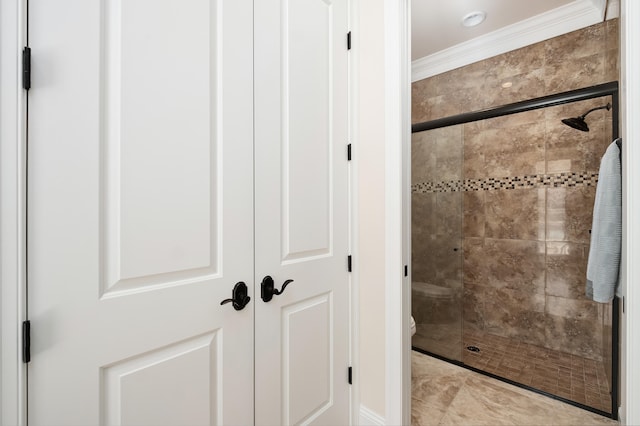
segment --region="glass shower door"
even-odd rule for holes
[[[413,348],[455,361],[462,361],[463,284],[462,280],[463,246],[462,222],[463,212],[463,126],[459,125],[412,134],[412,313],[416,322],[416,332],[412,340]]]

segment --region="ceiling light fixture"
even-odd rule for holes
[[[473,27],[478,25],[482,23],[486,18],[486,13],[482,11],[475,11],[469,13],[463,17],[462,21],[462,25],[466,27]]]

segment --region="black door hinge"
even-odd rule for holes
[[[347,157],[348,161],[351,161],[352,157],[352,146],[353,145],[349,144],[347,146]]]
[[[408,265],[404,265],[404,276],[407,277],[408,275]]]
[[[348,383],[351,384],[352,384],[352,369],[351,365],[348,369]]]
[[[24,47],[22,54],[22,85],[25,90],[29,90],[31,86],[31,49],[28,47]]]
[[[349,255],[347,261],[348,272],[352,272],[352,257],[353,256]]]
[[[22,328],[22,358],[24,363],[29,363],[31,359],[30,346],[30,321],[23,321]]]
[[[351,32],[349,31],[347,35],[347,49],[350,50],[351,48]]]

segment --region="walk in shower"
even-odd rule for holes
[[[412,312],[418,328],[412,342],[415,349],[538,391],[614,418],[617,405],[617,303],[599,304],[585,297],[586,271],[594,200],[600,159],[618,133],[618,84],[614,82],[413,125],[412,144]],[[573,128],[561,122],[573,116]],[[579,119],[589,128],[578,131]]]

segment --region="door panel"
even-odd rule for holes
[[[347,90],[347,2],[318,0],[266,0],[255,3],[255,68],[255,116],[256,294],[260,293],[260,281],[267,275],[273,276],[278,290],[287,279],[293,279],[284,292],[266,303],[259,299],[256,305],[256,424],[349,424],[349,386],[347,380],[349,361],[348,330],[349,319],[348,230],[348,164],[346,155],[348,139]]]
[[[220,147],[223,109],[220,104],[221,45],[215,41],[221,37],[220,1],[192,0],[187,7],[180,1],[145,2],[140,1],[105,0],[102,36],[101,89],[101,146],[103,154],[101,183],[105,282],[105,293],[181,283],[186,280],[201,281],[218,274],[220,241],[217,236],[220,218],[221,168],[217,162]]]
[[[28,220],[29,294],[28,307],[33,330],[32,348],[33,360],[29,367],[29,424],[53,424],[251,424],[253,420],[253,272],[253,183],[252,0],[192,0],[187,3],[177,0],[62,0],[55,2],[34,1],[30,6],[30,44],[34,54],[33,86],[29,96],[29,207]],[[229,297],[237,281],[247,282],[252,302],[241,312],[219,302]]]
[[[282,127],[283,207],[284,261],[328,254],[331,249],[331,214],[332,138],[331,126],[332,110],[331,93],[332,79],[332,5],[322,0],[301,1],[283,0],[282,5],[282,38],[280,44],[282,71],[281,89],[282,109],[281,123]]]
[[[222,397],[221,390],[223,386],[221,374],[217,371],[218,363],[222,361],[220,336],[216,333],[210,333],[163,349],[154,351],[102,368],[101,389],[103,397],[104,423],[108,425],[114,424],[167,426],[184,424],[186,418],[191,424],[208,425],[214,423],[222,424]]]
[[[331,294],[326,293],[317,297],[295,303],[282,308],[283,332],[282,338],[283,358],[283,371],[282,369],[284,415],[283,424],[300,424],[306,419],[316,417],[331,407],[333,400],[333,385],[332,381],[334,374],[333,355],[327,350],[333,347],[334,340],[332,323],[333,319]],[[309,332],[309,324],[313,324],[313,333]]]

